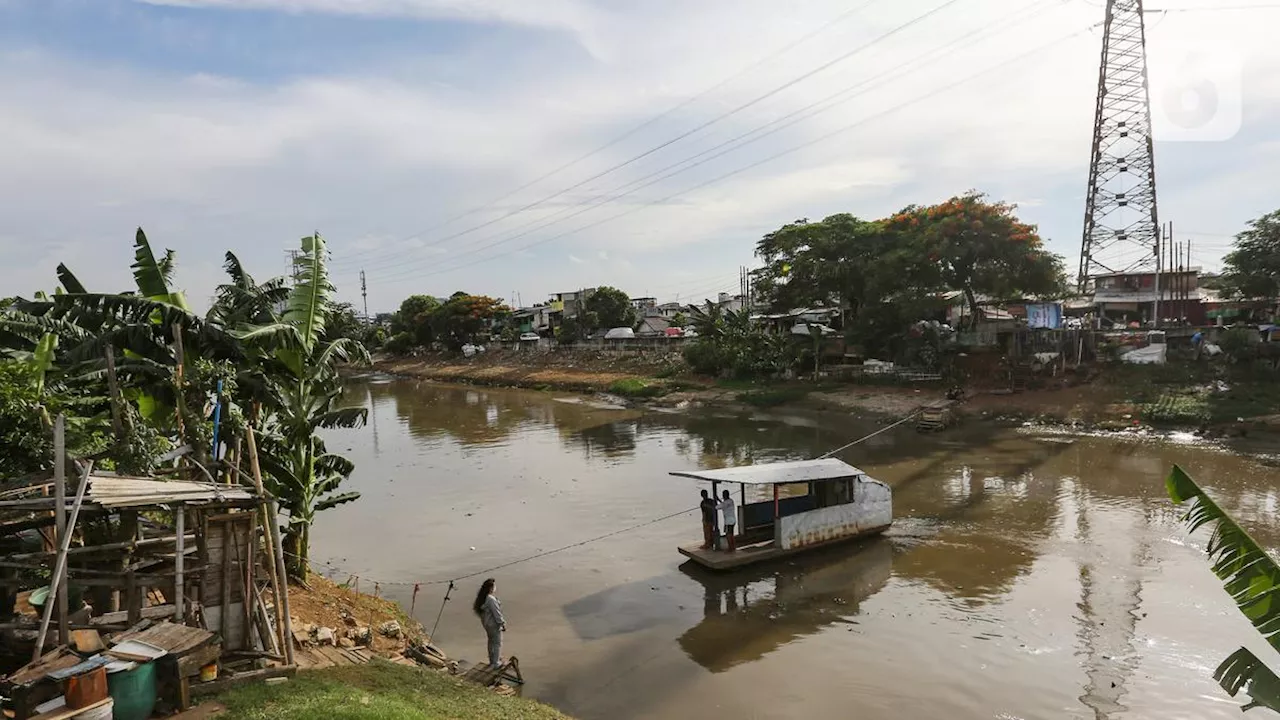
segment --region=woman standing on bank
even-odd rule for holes
[[[483,582],[478,592],[472,609],[480,618],[488,639],[488,648],[489,664],[494,670],[502,667],[500,658],[502,641],[502,634],[506,629],[505,619],[502,614],[500,602],[493,593],[496,587],[496,579],[490,578]]]

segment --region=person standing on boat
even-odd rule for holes
[[[701,549],[708,550],[712,548],[717,536],[717,504],[715,500],[710,497],[707,490],[703,489],[701,492],[702,499],[700,505],[704,535],[704,544]]]
[[[728,546],[728,551],[732,552],[736,550],[735,525],[736,527],[736,509],[729,490],[723,491],[723,497],[718,506],[722,513],[726,539]]]
[[[498,670],[501,666],[501,659],[502,634],[506,629],[506,625],[499,601],[493,593],[496,587],[496,582],[495,578],[489,578],[482,583],[473,605],[474,612],[479,616],[487,636],[488,657],[491,668]]]

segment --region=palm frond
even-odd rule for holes
[[[325,243],[318,233],[302,239],[302,254],[297,260],[297,281],[291,292],[283,320],[296,327],[305,349],[309,352],[323,336],[329,310],[329,299],[333,289],[328,279],[325,260]]]
[[[1208,524],[1214,525],[1206,551],[1211,560],[1212,568],[1239,609],[1273,648],[1280,648],[1280,567],[1241,526],[1216,504],[1180,466],[1175,465],[1166,479],[1166,490],[1175,504],[1195,501],[1182,518],[1191,533]],[[1219,667],[1215,677],[1229,694],[1233,695],[1247,685],[1252,695],[1255,681],[1259,683],[1259,694],[1263,694],[1267,683],[1275,679],[1271,671],[1246,650],[1237,652]]]
[[[60,263],[57,267],[56,271],[61,287],[68,293],[75,294],[86,293],[87,291],[85,287],[71,271],[67,268],[65,264]]]
[[[53,369],[58,341],[58,335],[50,333],[44,336],[37,344],[30,361],[29,365],[35,373],[37,396],[43,393],[47,373]]]
[[[317,427],[329,429],[338,428],[360,428],[367,422],[368,408],[344,408],[323,413],[313,417],[311,421],[312,427]]]
[[[142,228],[138,228],[135,238],[135,262],[131,267],[140,294],[149,300],[176,306],[186,310],[186,302],[181,293],[170,292],[165,268],[166,263],[171,271],[173,261],[170,253],[166,253],[164,261],[157,261],[147,238]]]
[[[1234,697],[1243,688],[1251,698],[1251,702],[1243,706],[1241,710],[1248,710],[1259,706],[1280,712],[1280,679],[1260,660],[1248,649],[1242,647],[1231,655],[1215,670],[1214,677],[1228,694]]]
[[[330,495],[321,499],[315,506],[315,512],[319,512],[325,510],[330,509],[344,503],[355,501],[362,496],[359,492],[352,491],[335,495]]]

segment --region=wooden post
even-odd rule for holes
[[[54,570],[49,586],[55,591],[65,580],[67,559],[69,548],[71,531],[75,526],[88,483],[93,463],[89,460],[85,464],[66,532],[61,539]],[[38,660],[41,655],[51,619],[56,598],[51,597],[46,600],[40,628],[33,652],[32,662]],[[65,611],[60,619],[60,626],[66,623]]]
[[[267,531],[264,537],[264,542],[267,546],[268,566],[275,603],[275,611],[277,618],[276,628],[287,664],[294,664],[291,622],[287,589],[287,581],[279,532],[277,511],[274,499],[269,497],[265,491],[256,446],[254,430],[252,425],[247,425],[246,430],[246,448],[256,491],[262,499],[261,509],[264,517],[263,521]]]
[[[55,456],[54,460],[55,472],[55,542],[61,553],[65,553],[61,548],[70,546],[65,503],[66,499],[65,428],[65,417],[60,412],[55,421],[54,434]],[[53,605],[56,597],[58,615],[58,630],[59,644],[66,645],[69,641],[67,585],[64,574],[55,573],[50,579],[51,594],[46,603],[46,608]]]
[[[185,504],[177,503],[174,510],[176,535],[175,544],[175,553],[174,614],[175,623],[185,624],[184,571],[185,547]]]
[[[230,582],[231,566],[231,558],[229,536],[229,522],[222,521],[217,524],[221,530],[221,550],[222,554],[221,569],[222,573],[221,584],[221,606],[219,618],[224,638],[228,625],[228,611],[231,604],[231,586]]]
[[[183,392],[183,372],[185,361],[185,355],[182,334],[183,328],[182,323],[178,322],[175,327],[176,366],[175,371],[176,409],[176,415],[179,445],[186,441],[183,412],[185,408],[185,398]]]
[[[773,485],[774,513],[775,533],[777,523],[780,518],[779,514],[780,512],[779,485]]]
[[[254,649],[252,644],[254,617],[256,607],[253,601],[254,589],[253,568],[255,560],[254,546],[257,542],[256,526],[250,523],[250,530],[246,535],[246,544],[243,562],[243,596],[242,605],[244,609],[244,635],[245,641],[243,645],[245,649]],[[256,518],[256,512],[250,516]]]

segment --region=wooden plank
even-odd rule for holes
[[[222,652],[222,646],[216,642],[190,652],[179,658],[177,666],[180,677],[188,677],[198,674],[203,667],[219,659]]]
[[[70,633],[71,644],[77,652],[84,653],[95,653],[104,649],[104,645],[101,637],[97,630],[90,629],[88,630],[75,630]]]
[[[192,697],[197,697],[220,693],[232,688],[277,677],[291,677],[296,674],[297,666],[287,665],[244,673],[240,673],[228,678],[209,682],[192,684],[190,689]]]
[[[32,717],[30,720],[65,720],[69,718],[73,718],[96,708],[103,706],[111,702],[111,698],[108,697],[101,700],[81,708],[73,709],[69,709],[64,705],[59,709],[52,710]]]
[[[142,608],[137,619],[156,619],[173,616],[173,605],[166,604]],[[117,624],[130,622],[128,610],[106,613],[91,620],[91,624]]]

